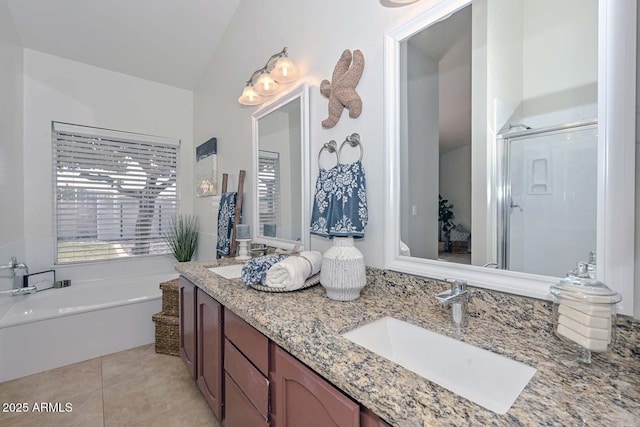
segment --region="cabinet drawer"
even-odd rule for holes
[[[268,419],[269,403],[269,382],[256,367],[255,367],[237,350],[233,344],[226,339],[224,349],[224,368],[226,372],[234,381],[257,410],[261,414],[264,419]]]
[[[264,419],[246,397],[231,377],[225,372],[225,417],[223,423],[224,427],[269,427],[269,422]]]
[[[225,337],[230,341],[261,371],[264,376],[268,376],[269,362],[269,339],[231,311],[225,308],[225,328],[224,326]]]

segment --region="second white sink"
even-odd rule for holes
[[[498,414],[505,414],[513,404],[535,373],[536,369],[524,364],[491,352],[433,332],[391,317],[385,317],[343,334],[342,336],[367,349],[400,365],[437,384]]]
[[[233,264],[231,265],[209,268],[209,270],[225,278],[229,279],[240,278],[242,274],[242,268],[245,264]]]

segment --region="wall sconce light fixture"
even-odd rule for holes
[[[241,96],[238,98],[238,102],[243,105],[257,105],[263,102],[264,98],[277,94],[281,89],[281,83],[289,83],[298,79],[300,74],[298,70],[293,63],[287,56],[287,46],[283,50],[271,56],[263,68],[255,71],[247,82]]]

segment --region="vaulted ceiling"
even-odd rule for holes
[[[241,0],[0,0],[6,4],[18,34],[22,46],[65,58],[189,90],[194,89],[203,75],[215,49]]]

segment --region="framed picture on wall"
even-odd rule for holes
[[[196,197],[203,197],[212,196],[217,194],[217,138],[213,137],[204,143],[196,147],[196,164],[195,168],[196,182]]]

